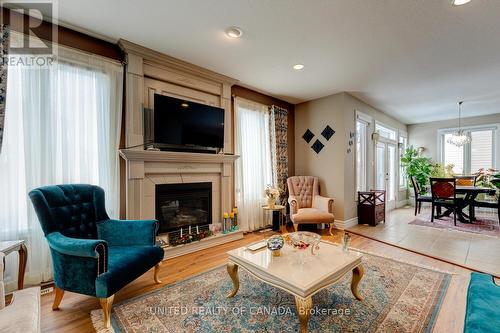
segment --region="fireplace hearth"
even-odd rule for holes
[[[159,229],[158,233],[160,234],[187,228],[211,224],[212,222],[212,182],[205,182],[203,183],[162,184],[156,186],[156,218],[159,222]]]

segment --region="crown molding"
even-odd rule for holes
[[[232,85],[238,82],[238,80],[212,71],[196,65],[192,64],[157,51],[153,50],[123,39],[119,39],[118,46],[127,54],[133,54],[142,57],[145,61],[149,61],[174,68],[183,70],[188,73],[200,76],[215,81]]]

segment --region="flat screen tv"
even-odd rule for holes
[[[224,109],[162,95],[154,94],[154,143],[160,147],[170,147],[174,146],[214,148],[223,148],[224,140]]]

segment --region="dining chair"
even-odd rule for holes
[[[473,217],[475,217],[475,207],[492,208],[497,210],[498,219],[500,224],[500,197],[494,201],[478,200],[474,200],[473,207]]]
[[[417,210],[420,214],[422,202],[427,202],[431,203],[432,201],[432,197],[428,195],[423,195],[420,187],[416,180],[416,176],[411,176],[413,177],[410,177],[414,191],[415,201],[415,217],[417,214]]]
[[[444,207],[453,211],[454,217],[454,224],[456,227],[457,212],[459,208],[457,204],[458,200],[456,194],[456,178],[430,178],[432,201],[431,205],[432,209],[431,218],[431,222],[434,222],[434,215],[436,207]]]

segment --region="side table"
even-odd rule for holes
[[[275,231],[280,231],[281,233],[281,225],[283,221],[283,219],[286,215],[286,206],[282,205],[275,205],[274,207],[264,206],[262,208],[266,211],[272,211],[272,230]]]
[[[12,252],[17,251],[19,255],[19,260],[18,281],[18,289],[20,290],[24,288],[24,279],[27,260],[27,255],[28,255],[24,240],[16,240],[12,241],[0,241],[0,252],[3,252],[6,256]],[[5,268],[5,263],[4,264],[4,270]],[[3,260],[5,261],[5,256]]]

